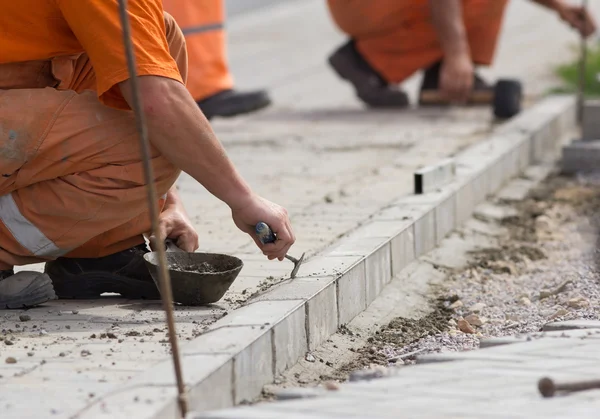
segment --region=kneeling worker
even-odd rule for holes
[[[380,0],[374,1],[352,0],[328,0],[329,9],[335,23],[350,37],[350,41],[337,50],[328,60],[338,75],[352,83],[359,98],[370,107],[406,107],[409,103],[408,97],[404,91],[394,87],[422,69],[424,74],[421,90],[438,90],[451,102],[465,102],[473,90],[491,88],[475,71],[474,65],[491,65],[501,27],[507,0]],[[586,37],[595,32],[596,24],[588,12],[580,7],[569,5],[563,0],[531,0],[555,11],[565,21]]]
[[[63,0],[46,2],[23,0],[19,2],[2,1],[0,52],[0,280],[0,308],[19,308],[37,305],[55,296],[51,282],[59,298],[92,298],[106,292],[116,292],[127,298],[159,298],[159,293],[144,263],[143,254],[147,252],[144,235],[151,230],[139,141],[133,114],[130,109],[132,94],[116,0],[100,1]],[[258,196],[239,174],[184,84],[187,76],[187,58],[183,34],[171,16],[164,14],[161,0],[130,0],[128,4],[143,108],[147,122],[157,193],[164,196],[160,221],[164,236],[172,239],[187,252],[198,249],[198,238],[175,191],[174,183],[183,170],[230,207],[234,224],[251,236],[269,259],[282,259],[295,240],[285,209]],[[278,237],[275,243],[262,245],[253,232],[258,221],[269,224]],[[27,271],[15,273],[12,267],[46,261],[46,273]]]

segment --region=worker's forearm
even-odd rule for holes
[[[457,55],[470,54],[466,30],[463,19],[462,6],[462,0],[429,0],[429,5],[433,24],[437,32],[442,49],[446,57],[452,57]]]
[[[532,1],[548,8],[552,10],[554,10],[558,11],[563,5],[563,0],[532,0]]]
[[[150,141],[167,159],[180,169],[187,173],[200,183],[211,193],[234,209],[243,207],[252,196],[252,191],[230,161],[208,122],[184,86],[176,81],[160,77],[146,76],[139,79],[142,99]],[[121,83],[121,89],[126,100],[130,99],[130,82]]]

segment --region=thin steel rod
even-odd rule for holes
[[[166,315],[170,343],[178,391],[178,402],[182,419],[186,415],[188,410],[186,393],[182,370],[172,302],[172,296],[171,281],[167,266],[165,246],[160,245],[164,242],[164,238],[160,237],[158,199],[154,181],[153,169],[150,163],[150,148],[145,118],[141,106],[141,98],[138,80],[129,19],[127,11],[127,0],[119,0],[119,10],[121,23],[123,31],[123,39],[132,90],[132,107],[135,115],[136,125],[139,136],[145,180],[147,187],[147,195],[153,234],[157,241],[154,249],[158,254],[159,277],[161,298]]]
[[[583,115],[585,98],[586,78],[587,56],[587,43],[585,38],[582,33],[580,36],[580,52],[579,75],[579,82],[577,100],[577,116],[578,122],[580,127],[582,127],[583,121]],[[582,7],[584,11],[587,10],[588,0],[582,0]],[[582,20],[584,17],[582,15]]]

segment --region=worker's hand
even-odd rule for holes
[[[444,57],[440,71],[439,88],[445,99],[454,102],[463,103],[467,101],[472,89],[474,80],[474,66],[468,53],[459,55]]]
[[[159,218],[159,229],[163,238],[172,240],[176,243],[178,247],[187,252],[193,252],[197,250],[199,246],[198,242],[199,238],[181,203],[171,205],[166,205]],[[155,239],[153,235],[150,239],[151,244],[155,243]]]
[[[588,10],[580,6],[572,5],[565,3],[561,3],[557,10],[560,18],[570,25],[574,29],[578,31],[581,35],[587,38],[595,32],[597,28],[597,25],[595,20]]]
[[[287,212],[284,208],[278,205],[256,195],[253,195],[242,207],[236,208],[232,208],[232,217],[234,222],[239,229],[247,233],[252,237],[256,244],[268,258],[269,260],[278,259],[281,261],[295,241],[295,238]],[[261,221],[266,223],[270,227],[277,237],[277,240],[273,243],[263,245],[258,238],[255,231],[256,224]]]

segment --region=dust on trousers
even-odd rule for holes
[[[0,211],[0,270],[14,266],[47,261],[61,256],[95,258],[122,251],[144,242],[143,235],[151,230],[147,206],[141,152],[132,112],[114,109],[101,104],[95,91],[95,75],[87,55],[81,54],[41,61],[0,64]],[[166,32],[170,53],[175,60],[184,81],[187,73],[187,60],[184,36],[172,18],[165,13]],[[151,162],[154,169],[158,194],[164,197],[181,172],[153,148]]]

